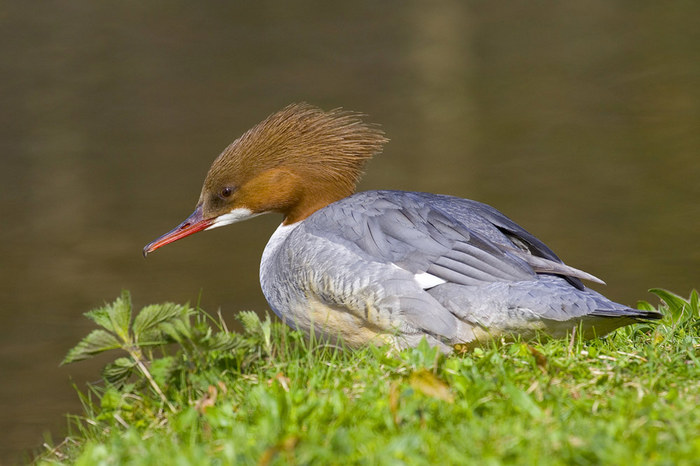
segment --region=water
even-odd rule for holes
[[[640,299],[654,299],[645,290],[659,285],[685,295],[700,284],[700,158],[700,39],[698,2],[648,3],[597,1],[542,5],[449,1],[422,3],[357,1],[348,4],[264,2],[199,2],[76,2],[9,2],[0,10],[0,123],[2,228],[0,232],[1,354],[0,462],[15,461],[21,452],[39,447],[47,430],[58,440],[65,431],[64,413],[81,411],[72,384],[98,379],[102,361],[57,367],[67,350],[92,328],[81,314],[129,289],[137,306],[163,301],[198,301],[212,313],[220,308],[229,321],[239,309],[267,310],[257,279],[258,257],[280,218],[269,216],[192,237],[142,259],[141,247],[177,224],[191,212],[210,161],[232,140],[268,114],[294,101],[305,100],[328,109],[340,106],[367,113],[371,121],[381,123],[391,140],[383,155],[369,165],[361,188],[411,189],[460,195],[491,203],[539,236],[569,263],[607,280],[606,295],[629,305]]]

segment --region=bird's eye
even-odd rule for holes
[[[232,193],[233,192],[232,188],[228,187],[226,187],[222,189],[220,195],[224,198],[229,197]]]

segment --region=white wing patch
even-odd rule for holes
[[[414,278],[419,285],[423,289],[429,289],[442,284],[446,283],[446,281],[438,277],[427,272],[423,272],[425,273],[415,274]]]

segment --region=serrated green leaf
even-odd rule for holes
[[[158,325],[158,329],[162,331],[166,335],[176,342],[181,344],[186,341],[192,339],[193,334],[192,330],[193,330],[188,321],[184,320],[174,319],[173,320],[162,322]]]
[[[93,331],[80,341],[75,347],[70,350],[64,359],[61,364],[66,364],[86,359],[96,354],[113,349],[117,349],[122,347],[121,343],[113,334],[101,329],[93,330]]]
[[[139,313],[134,320],[133,327],[134,334],[137,341],[141,339],[141,335],[146,332],[152,331],[160,324],[176,318],[182,318],[190,315],[191,311],[189,307],[172,303],[166,303],[162,304],[145,306]]]
[[[171,338],[161,330],[152,330],[141,333],[139,336],[138,346],[141,347],[157,346],[166,344],[174,342]]]
[[[212,336],[210,344],[208,345],[210,350],[230,350],[241,346],[242,340],[238,334],[229,333],[223,332],[218,332]]]
[[[100,308],[84,313],[85,316],[106,330],[115,334],[125,342],[129,342],[129,326],[131,318],[131,300],[129,292],[124,290],[121,295],[113,303],[107,304]]]
[[[156,359],[152,362],[149,369],[151,374],[156,382],[160,386],[164,386],[173,370],[175,361],[175,357],[168,356],[162,358]]]
[[[84,316],[88,318],[106,330],[112,332],[114,332],[113,324],[109,314],[109,305],[105,304],[103,307],[86,312]]]
[[[103,411],[112,411],[118,409],[122,405],[123,397],[122,393],[114,388],[108,388],[104,393],[101,398],[100,402],[100,406]]]
[[[124,342],[129,342],[129,328],[131,321],[132,311],[132,307],[130,294],[128,291],[124,290],[119,298],[116,299],[109,308],[109,313],[113,323],[114,331]]]
[[[136,365],[136,363],[130,358],[123,357],[117,359],[112,363],[105,366],[102,373],[105,380],[114,385],[122,385],[128,379]]]
[[[177,343],[182,343],[183,341],[182,335],[176,330],[171,322],[164,322],[159,325],[159,329],[163,334],[165,336],[173,341]]]
[[[245,332],[252,335],[259,335],[262,333],[261,322],[259,316],[255,312],[251,311],[242,311],[238,313],[237,318],[242,322]]]

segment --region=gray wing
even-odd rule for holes
[[[497,281],[519,281],[536,279],[538,273],[560,274],[566,277],[596,279],[590,275],[565,265],[540,241],[494,209],[479,203],[453,197],[395,191],[376,191],[356,194],[335,204],[333,209],[319,211],[312,216],[314,223],[329,223],[325,226],[319,225],[318,231],[336,231],[352,247],[360,250],[372,260],[392,263],[414,274],[427,273],[449,283],[471,286]],[[512,237],[531,246],[535,253],[510,238],[508,231]]]
[[[369,259],[393,264],[414,274],[429,273],[445,281],[463,285],[476,285],[483,282],[528,280],[536,277],[534,271],[525,261],[428,205],[415,202],[409,197],[393,193],[362,193],[335,204],[333,209],[323,209],[311,217],[315,223],[330,223],[327,227],[317,224],[319,232],[332,231],[351,247],[359,250]]]
[[[428,273],[447,282],[463,285],[477,285],[484,282],[532,280],[536,275],[527,263],[510,252],[501,248],[481,235],[451,220],[439,211],[425,207],[410,207],[403,206],[384,211],[380,216],[368,216],[361,228],[366,229],[366,234],[355,239],[361,249],[376,258],[381,258],[415,274]]]
[[[488,238],[502,244],[504,239],[527,254],[533,257],[539,257],[558,264],[563,264],[562,260],[543,242],[499,211],[488,205],[472,200],[443,195],[434,195],[423,193],[415,193],[416,197],[451,216],[459,221],[480,228],[485,220],[487,224],[484,233]],[[574,273],[559,273],[572,285],[581,291],[585,288],[580,279],[584,279],[600,283],[605,282],[589,274],[574,269]],[[545,265],[538,271],[542,273],[558,273],[552,270],[548,270]],[[535,259],[530,259],[530,262],[535,262]],[[489,228],[496,230],[489,232]]]

